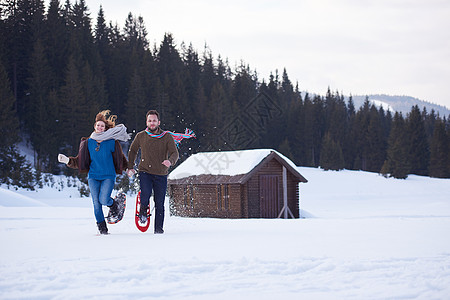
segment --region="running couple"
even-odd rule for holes
[[[115,125],[116,116],[106,117],[110,111],[104,111],[97,114],[93,132],[89,138],[82,138],[78,155],[74,157],[67,157],[60,153],[58,160],[73,168],[78,168],[80,172],[87,172],[89,185],[94,207],[94,213],[100,233],[104,235],[108,233],[101,205],[109,206],[113,213],[117,208],[117,204],[111,197],[116,174],[121,174],[127,167],[127,175],[131,178],[135,173],[135,162],[139,149],[141,153],[141,158],[137,167],[139,175],[141,194],[141,206],[139,218],[143,220],[147,219],[147,210],[152,192],[154,196],[155,211],[154,234],[163,234],[164,218],[165,210],[164,205],[167,186],[167,177],[169,168],[175,164],[179,157],[177,146],[181,139],[195,137],[194,133],[187,129],[185,134],[174,133],[169,131],[163,131],[160,127],[160,119],[157,110],[149,110],[146,115],[146,129],[138,133],[131,144],[128,155],[128,162],[123,154],[119,141],[127,141],[129,137],[123,124]]]

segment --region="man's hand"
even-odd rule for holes
[[[128,177],[131,177],[137,172],[133,169],[128,169],[126,173],[127,173]]]
[[[169,160],[165,160],[161,163],[164,165],[169,168],[172,164],[171,163]]]

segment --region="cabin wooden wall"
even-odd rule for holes
[[[278,214],[282,209],[284,204],[283,199],[283,166],[277,161],[274,158],[258,171],[247,183],[248,187],[248,218],[261,218],[261,205],[260,188],[261,190],[260,181],[260,176],[269,175],[274,175],[278,177]],[[299,218],[298,199],[298,182],[293,174],[287,171],[288,205],[295,218]]]
[[[227,218],[239,218],[246,217],[242,215],[241,184],[183,184],[181,185],[169,185],[170,189],[170,210],[172,215],[191,217],[204,217]]]

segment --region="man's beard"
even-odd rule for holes
[[[148,127],[148,129],[152,132],[156,132],[158,130],[159,126],[154,126],[152,127]]]

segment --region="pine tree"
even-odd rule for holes
[[[168,33],[164,36],[163,41],[156,55],[158,77],[161,83],[161,87],[158,92],[160,99],[164,99],[164,101],[160,101],[162,105],[159,109],[163,122],[162,126],[173,126],[178,123],[177,116],[179,113],[183,111],[183,106],[186,102],[186,92],[184,82],[185,77],[183,62],[177,49],[172,35]],[[170,128],[170,130],[174,130],[174,128]]]
[[[285,67],[283,70],[281,85],[280,89],[281,93],[281,97],[280,101],[282,106],[285,107],[289,107],[290,104],[296,100],[296,96],[294,92],[294,88],[291,81],[288,76],[286,69]]]
[[[256,80],[252,76],[249,66],[246,66],[242,61],[240,65],[237,69],[235,77],[234,76],[232,91],[232,98],[234,102],[235,108],[235,113],[238,113],[239,109],[246,106],[257,94],[257,84]],[[274,95],[269,95],[273,100],[277,97]]]
[[[94,40],[93,40],[95,51],[98,55],[98,63],[102,68],[95,73],[100,75],[97,76],[102,83],[103,91],[105,99],[100,102],[104,102],[105,106],[111,109],[108,99],[108,73],[107,74],[108,67],[104,64],[109,64],[113,63],[110,56],[111,52],[110,48],[112,48],[110,41],[111,32],[106,23],[104,12],[101,4],[99,10],[97,17],[97,22],[94,29]]]
[[[303,126],[304,130],[304,133],[301,139],[302,148],[304,149],[302,157],[302,164],[306,166],[317,166],[316,161],[316,155],[317,149],[314,141],[317,136],[320,132],[316,126],[317,126],[315,115],[315,111],[319,111],[314,109],[315,105],[311,100],[307,92],[304,99],[304,122]]]
[[[46,169],[46,164],[50,150],[56,147],[55,134],[51,134],[56,126],[55,119],[52,113],[55,104],[49,102],[49,93],[51,89],[53,76],[44,51],[44,48],[40,39],[38,39],[35,44],[30,67],[30,77],[28,80],[29,91],[28,89],[28,104],[24,120],[30,137],[31,144],[36,154],[35,161],[35,165],[36,169],[42,171]]]
[[[108,30],[109,38],[111,45],[105,50],[99,49],[104,67],[105,71],[105,87],[108,97],[108,108],[117,113],[125,112],[125,103],[124,99],[127,99],[128,95],[128,88],[131,77],[129,58],[130,55],[126,47],[123,35],[122,35],[118,26],[114,26],[110,23]]]
[[[224,88],[225,90],[229,90],[230,88],[232,76],[232,72],[227,60],[223,61],[223,60],[219,54],[217,61],[217,75],[218,79]]]
[[[288,123],[287,128],[289,128],[291,132],[288,138],[290,144],[295,146],[291,148],[292,158],[293,162],[297,165],[300,165],[302,162],[302,157],[305,150],[304,150],[302,142],[302,138],[305,133],[305,128],[301,125],[305,123],[304,122],[305,115],[303,102],[301,94],[298,89],[298,83],[295,92],[296,98],[290,107],[288,111]]]
[[[217,81],[220,85],[220,86],[223,91],[223,98],[224,102],[220,101],[220,104],[222,107],[223,116],[221,116],[222,120],[226,120],[228,116],[232,114],[232,73],[231,69],[228,64],[228,61],[223,61],[219,55],[217,62],[216,72],[217,76]],[[225,122],[222,123],[225,125]]]
[[[75,154],[78,150],[79,142],[81,137],[89,135],[92,131],[94,120],[93,121],[94,116],[90,115],[87,106],[85,94],[83,92],[83,88],[77,66],[74,56],[70,56],[65,78],[65,85],[61,88],[58,119],[60,123],[59,127],[64,134],[61,141],[61,150],[65,151],[69,154]]]
[[[360,170],[368,170],[368,154],[371,151],[368,140],[368,131],[370,120],[370,108],[371,106],[367,96],[362,108],[361,106],[355,116],[355,117],[352,129],[352,135],[354,139],[355,143],[354,148],[355,152],[355,156],[353,169]]]
[[[290,120],[293,127],[294,117],[290,115],[291,110],[295,110],[298,98],[294,92],[294,88],[285,68],[284,68],[280,85],[277,93],[277,97],[274,101],[273,106],[277,106],[280,110],[278,114],[276,109],[273,108],[269,114],[268,119],[268,123],[264,128],[266,133],[273,138],[274,145],[279,145],[284,143],[284,139],[288,140],[290,145],[293,141],[293,135],[291,130],[286,130],[286,128],[292,128],[288,125]],[[261,136],[267,136],[263,132]],[[290,158],[292,159],[292,154],[290,154]],[[293,152],[289,149],[290,153]]]
[[[100,7],[97,18],[97,22],[94,31],[94,42],[96,45],[101,57],[103,57],[107,55],[107,50],[108,52],[110,34],[109,29],[106,23],[104,11],[102,6],[100,4]]]
[[[75,56],[76,60],[88,61],[94,70],[98,66],[96,61],[97,57],[95,55],[91,25],[91,21],[90,14],[86,5],[85,0],[79,0],[74,4],[71,12],[69,16],[70,20],[70,54]]]
[[[122,52],[122,57],[118,58],[127,64],[122,66],[122,75],[126,84],[124,87],[127,92],[125,108],[125,118],[127,125],[135,130],[139,130],[145,126],[145,112],[151,108],[158,109],[163,116],[165,112],[160,110],[155,105],[157,101],[158,88],[157,73],[153,55],[149,49],[149,43],[147,39],[147,32],[143,18],[134,16],[130,13],[128,15],[124,29]],[[164,123],[165,117],[162,118]]]
[[[429,160],[430,158],[428,138],[427,137],[423,117],[420,111],[418,105],[412,107],[411,111],[408,115],[407,122],[407,133],[409,137],[410,144],[409,149],[409,159],[411,163],[411,173],[418,175],[428,175]]]
[[[411,168],[411,165],[409,159],[408,150],[409,148],[408,137],[405,133],[406,128],[406,124],[400,112],[396,112],[393,119],[392,126],[389,137],[388,141],[387,158],[381,170],[382,174],[396,178],[403,179],[407,178]]]
[[[393,119],[392,112],[389,110],[388,109],[385,113],[383,107],[380,107],[379,112],[380,115],[383,132],[383,137],[384,135],[386,142],[389,136],[392,124]]]
[[[250,103],[249,102],[255,98],[257,94],[256,83],[250,72],[249,67],[245,67],[242,62],[233,81],[232,90],[232,99],[231,114],[239,119],[230,118],[228,124],[226,126],[236,132],[233,139],[227,138],[227,142],[226,146],[231,150],[236,150],[254,147],[257,141],[258,134],[264,125],[258,120],[254,118],[252,123],[247,126],[243,126],[242,124],[246,124],[250,119],[244,117],[244,114],[241,109]],[[257,118],[257,115],[252,115]],[[236,125],[241,124],[241,126]]]
[[[326,127],[326,131],[330,134],[330,138],[335,142],[342,146],[345,145],[348,128],[348,115],[347,108],[344,101],[343,97],[339,96],[339,93],[333,94],[328,90],[325,100]]]
[[[10,83],[6,71],[2,62],[0,60],[0,133],[2,138],[0,140],[0,183],[10,185],[32,189],[34,189],[34,176],[31,170],[31,165],[26,161],[25,157],[19,154],[16,144],[19,140],[18,131],[18,127],[19,123],[14,106],[14,97],[10,89]]]
[[[312,123],[310,129],[312,133],[312,157],[313,161],[312,162],[314,167],[318,167],[320,163],[320,151],[324,134],[325,136],[326,126],[325,120],[326,118],[325,113],[324,102],[323,98],[319,96],[315,96],[313,100],[312,113]]]
[[[8,147],[13,145],[19,141],[18,131],[19,125],[19,121],[16,112],[14,104],[15,100],[10,88],[10,82],[2,61],[0,59],[0,125],[1,123],[0,129],[1,135],[0,144],[1,152]]]
[[[170,79],[175,78],[177,74],[181,72],[183,67],[183,63],[181,59],[180,55],[176,47],[175,42],[173,37],[171,33],[166,33],[159,49],[156,56],[156,59],[158,63],[158,70],[159,76],[162,82],[166,76]]]
[[[147,38],[147,32],[143,18],[140,15],[137,19],[130,11],[127,18],[125,24],[124,33],[125,40],[128,44],[129,49],[137,49],[148,50],[149,44]]]
[[[292,152],[288,138],[285,138],[283,142],[277,147],[278,151],[284,155],[285,156],[292,160],[293,158]]]
[[[214,64],[214,60],[210,49],[209,49],[206,44],[205,46],[202,59],[203,63],[201,67],[202,68],[200,76],[200,81],[205,93],[206,97],[210,97],[214,86],[218,80],[218,77],[216,73],[216,67]]]
[[[334,141],[328,132],[323,139],[320,157],[320,166],[325,170],[340,170],[344,168],[345,164],[341,146],[336,142]]]
[[[354,133],[354,129],[355,115],[356,114],[355,107],[353,101],[352,96],[350,96],[348,101],[347,108],[347,131],[345,137],[345,141],[343,144],[342,148],[344,156],[345,168],[350,169],[354,168],[355,154],[355,148],[354,146],[356,143],[353,133]]]
[[[85,109],[88,115],[93,117],[101,110],[104,108],[108,108],[107,105],[107,100],[104,81],[102,74],[100,77],[97,76],[98,72],[94,72],[88,62],[85,62],[80,74],[80,82],[83,89],[84,102],[86,105]]]
[[[433,133],[430,146],[430,158],[429,175],[433,177],[444,178],[450,178],[450,167],[449,154],[448,154],[450,150],[449,146],[449,137],[446,132],[445,125],[444,121],[438,119],[435,123]]]
[[[424,122],[425,132],[428,139],[429,144],[430,143],[432,138],[435,126],[435,125],[438,121],[438,117],[435,112],[433,108],[430,113],[427,113],[427,110],[425,106],[424,106],[422,110],[422,118]]]
[[[450,125],[448,121],[449,120],[447,117],[447,122],[445,117],[444,117],[443,121],[445,125],[446,129],[447,139],[447,144],[450,149]],[[447,169],[450,174],[450,151],[447,151]]]
[[[51,78],[51,88],[57,89],[64,84],[64,71],[66,67],[68,56],[68,30],[63,15],[62,9],[58,0],[51,0],[44,24],[44,36],[43,38],[45,51],[47,56],[47,60],[52,73],[48,74]]]
[[[211,91],[209,105],[211,109],[210,112],[211,112],[212,120],[209,124],[212,128],[219,128],[225,125],[226,114],[224,113],[227,111],[229,100],[228,100],[224,89],[220,82],[216,82],[213,87]]]
[[[386,152],[387,142],[385,138],[380,115],[374,104],[370,109],[369,122],[367,130],[366,142],[367,142],[366,146],[367,170],[373,172],[380,172],[381,169],[386,158]]]
[[[7,61],[7,70],[12,76],[13,91],[16,98],[16,108],[19,115],[26,109],[27,103],[26,90],[28,89],[27,84],[27,80],[30,76],[29,71],[29,65],[35,41],[42,35],[42,28],[44,16],[44,0],[39,0],[31,1],[14,1],[14,5],[11,6],[10,14],[5,22],[8,28],[6,41],[8,51],[6,59]]]
[[[183,50],[183,60],[185,67],[185,80],[186,102],[181,104],[183,110],[181,111],[184,122],[188,124],[196,121],[197,125],[202,127],[206,127],[208,123],[207,117],[210,112],[206,110],[207,98],[201,82],[201,67],[198,54],[193,47],[191,43],[188,48]],[[194,111],[197,116],[197,121],[193,117]]]
[[[139,71],[135,70],[130,82],[130,86],[128,94],[128,98],[125,105],[126,109],[126,114],[123,116],[128,127],[128,131],[139,131],[143,126],[143,119],[145,119],[145,114],[147,110],[146,99],[144,84]]]

